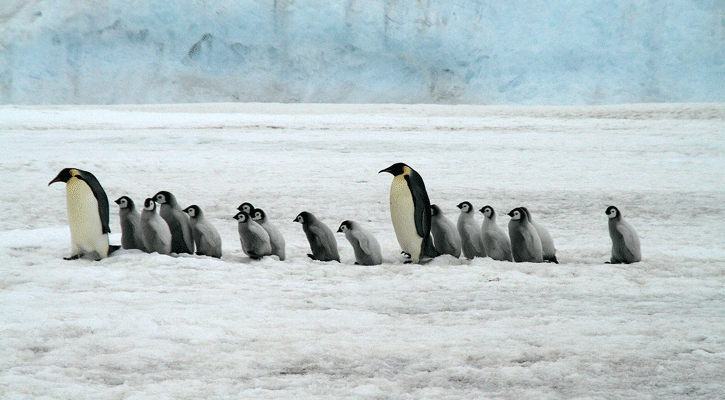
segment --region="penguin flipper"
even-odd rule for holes
[[[625,246],[630,253],[636,254],[636,245],[634,237],[635,234],[631,228],[625,224],[619,223],[616,228],[618,232],[622,235],[624,242]]]
[[[352,232],[353,237],[357,240],[360,247],[362,251],[366,254],[371,254],[371,250],[369,238],[363,233],[357,230],[356,230]]]
[[[415,171],[411,171],[410,175],[405,175],[405,178],[412,197],[414,208],[414,220],[417,233],[422,238],[426,238],[430,232],[431,228],[431,220],[430,201],[427,194],[423,180]]]
[[[322,249],[326,257],[333,257],[334,253],[329,242],[325,239],[327,236],[326,232],[321,228],[315,225],[310,225],[309,228],[312,234],[313,240],[313,244],[316,249]]]

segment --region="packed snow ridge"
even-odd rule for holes
[[[543,1],[477,2],[454,0],[444,2],[283,0],[250,1],[214,0],[191,1],[117,0],[77,1],[5,0],[0,5],[0,104],[79,104],[166,103],[218,101],[495,104],[584,104],[654,102],[725,102],[725,3],[716,1],[675,0],[669,2],[629,1]]]

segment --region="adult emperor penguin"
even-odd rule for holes
[[[536,230],[529,221],[526,212],[521,208],[516,208],[507,213],[511,218],[508,226],[512,249],[513,258],[515,262],[543,262],[543,253],[541,241]]]
[[[145,251],[145,248],[141,231],[141,214],[136,210],[134,201],[129,196],[123,196],[114,201],[119,205],[120,210],[119,214],[122,233],[121,242],[123,249],[137,249]]]
[[[457,258],[460,257],[462,244],[461,236],[455,224],[443,214],[439,206],[433,204],[431,207],[431,232],[434,242],[434,246],[437,251],[442,254],[448,254]]]
[[[256,222],[261,225],[263,229],[267,232],[270,238],[270,242],[272,247],[272,255],[276,255],[279,259],[281,261],[285,260],[286,254],[285,246],[285,241],[281,233],[272,222],[268,219],[265,210],[258,208],[253,208],[253,212],[252,219]]]
[[[640,242],[637,234],[633,227],[623,218],[621,213],[616,206],[609,206],[606,210],[609,219],[608,222],[609,233],[612,241],[612,253],[610,261],[612,264],[621,263],[632,263],[641,261],[641,251]]]
[[[462,248],[464,256],[468,259],[472,259],[475,257],[486,257],[486,253],[482,242],[480,225],[475,220],[474,213],[475,215],[474,209],[471,203],[467,201],[463,201],[456,206],[461,210],[457,223],[457,228],[460,234],[462,241]]]
[[[97,179],[92,173],[75,168],[64,168],[48,185],[58,182],[66,182],[66,197],[68,218],[71,234],[72,249],[70,257],[63,257],[67,260],[77,259],[85,255],[93,256],[97,260],[108,257],[109,254],[116,250],[119,246],[110,246],[108,235],[111,231],[109,225],[109,204],[107,195]]]
[[[155,252],[167,255],[171,253],[172,241],[172,235],[167,223],[156,211],[157,206],[153,199],[147,198],[144,202],[144,206],[141,215],[141,230],[145,248],[147,252],[151,253]]]
[[[497,215],[493,207],[487,205],[480,209],[484,216],[481,232],[483,245],[487,255],[495,260],[502,261],[513,261],[512,256],[511,243],[509,237],[501,227],[497,225],[496,220]]]
[[[220,235],[213,225],[206,219],[203,212],[199,206],[192,205],[183,210],[190,216],[190,224],[195,245],[197,255],[209,256],[217,258],[221,258],[222,254],[222,243]]]
[[[311,213],[303,211],[295,218],[294,222],[298,222],[302,224],[303,230],[308,240],[312,253],[308,255],[311,259],[321,261],[340,261],[337,243],[334,235],[330,228],[317,218]]]
[[[431,215],[430,202],[423,179],[415,170],[403,163],[396,163],[378,173],[387,172],[394,176],[390,191],[390,213],[397,239],[404,253],[410,255],[410,262],[418,263],[426,261],[439,255],[434,247],[430,233],[431,229]]]
[[[233,216],[238,222],[238,230],[243,251],[251,258],[255,260],[261,259],[262,257],[272,255],[272,250],[269,235],[257,222],[253,221],[248,213],[242,211]]]
[[[185,253],[194,254],[194,243],[190,225],[189,216],[183,212],[174,195],[167,191],[160,191],[154,196],[154,200],[160,205],[159,210],[160,216],[167,222],[172,234],[172,247],[171,252],[179,254]]]
[[[382,264],[382,257],[380,245],[374,236],[369,232],[363,228],[355,221],[346,220],[342,222],[337,232],[342,232],[353,247],[356,261],[355,264],[362,265],[377,265]]]
[[[527,215],[529,222],[533,225],[540,237],[542,244],[543,257],[544,261],[556,263],[558,264],[558,261],[556,257],[556,251],[553,240],[550,234],[547,229],[540,224],[534,221],[529,210],[525,207],[520,207]]]

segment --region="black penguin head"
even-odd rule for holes
[[[352,221],[348,220],[342,222],[337,232],[341,232],[344,233],[348,231],[348,230],[352,230]]]
[[[620,218],[621,214],[617,207],[613,206],[609,206],[606,210],[606,213],[610,219]]]
[[[442,213],[440,209],[436,204],[432,204],[431,207],[431,216],[436,216]]]
[[[84,171],[74,168],[65,168],[58,173],[58,174],[53,180],[49,182],[48,186],[54,183],[59,182],[67,183],[71,178],[76,177],[83,180],[83,173],[91,174]]]
[[[257,221],[262,221],[262,222],[266,220],[266,214],[264,210],[263,209],[255,208],[251,214],[252,220]]]
[[[309,213],[310,212],[303,211],[292,221],[294,222],[298,222],[304,225],[311,223],[314,219],[315,218],[313,214]]]
[[[526,220],[528,219],[526,214],[524,210],[520,207],[512,210],[507,214],[513,219],[511,220]]]
[[[463,212],[466,213],[470,213],[473,209],[473,207],[471,203],[467,201],[465,201],[460,203],[456,206]]]
[[[176,202],[174,195],[167,191],[159,191],[154,197],[154,199],[157,203],[162,204],[168,204],[173,206]]]
[[[132,210],[136,207],[133,201],[130,197],[126,196],[122,196],[116,200],[115,201],[116,205],[117,203],[121,209],[128,209]]]
[[[251,219],[248,213],[241,211],[242,212],[238,212],[234,217],[239,223],[246,223]]]
[[[248,202],[244,202],[237,207],[238,211],[242,211],[248,213],[249,215],[253,215],[253,210],[254,212],[255,208],[252,204]]]
[[[197,218],[202,215],[203,215],[202,211],[199,206],[195,205],[192,205],[183,210],[183,211],[187,213],[191,218]]]
[[[491,206],[487,205],[482,208],[479,211],[484,214],[484,216],[488,218],[493,218],[491,217],[495,216],[495,212],[493,208]]]
[[[154,211],[156,208],[156,204],[152,198],[146,198],[144,202],[144,210],[150,211]]]
[[[412,169],[404,163],[396,163],[383,170],[379,171],[379,173],[386,172],[390,173],[394,176],[398,176],[410,171]]]

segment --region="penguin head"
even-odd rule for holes
[[[244,223],[249,222],[250,218],[249,214],[243,211],[239,212],[233,217],[240,223]]]
[[[410,173],[411,169],[410,167],[403,163],[396,163],[383,170],[379,171],[379,173],[386,172],[387,172],[395,176],[404,175],[402,174]]]
[[[431,216],[436,216],[441,214],[441,210],[437,205],[433,204],[429,207],[431,207]]]
[[[203,213],[199,206],[195,205],[192,205],[183,210],[183,211],[187,213],[191,218],[196,218],[202,215],[203,215]]]
[[[133,201],[130,197],[126,196],[123,196],[114,201],[117,205],[118,204],[121,209],[131,209],[131,210],[135,208],[135,205]]]
[[[173,205],[176,201],[174,195],[167,191],[159,191],[154,197],[154,199],[157,203],[162,204],[166,204]]]
[[[473,209],[473,207],[471,203],[467,201],[464,201],[457,205],[458,208],[461,209],[462,212],[466,213],[470,213]]]
[[[58,174],[53,180],[49,182],[48,186],[54,183],[59,182],[67,183],[71,178],[76,177],[82,179],[82,172],[75,168],[65,168],[58,173]]]
[[[619,217],[621,216],[621,214],[617,207],[613,206],[609,206],[606,210],[605,212],[611,220]]]
[[[491,217],[495,216],[495,212],[493,208],[491,206],[487,205],[482,208],[479,211],[484,214],[484,216],[488,218],[493,218]]]
[[[252,220],[261,222],[265,220],[266,220],[266,214],[264,210],[263,209],[255,208],[251,214]]]
[[[238,211],[242,211],[248,213],[249,215],[253,215],[253,210],[254,212],[255,208],[252,204],[248,202],[244,202],[237,207]]]
[[[156,207],[156,204],[152,198],[146,198],[144,202],[144,210],[151,211],[155,211]]]
[[[523,210],[523,209],[519,207],[512,210],[507,214],[513,219],[511,220],[525,220],[527,219],[526,214]]]
[[[352,230],[353,226],[353,225],[352,221],[347,220],[342,222],[337,232],[341,232],[344,233],[350,230]]]
[[[294,222],[298,222],[304,225],[311,223],[314,219],[315,218],[313,214],[309,213],[310,212],[303,211],[292,221]]]

